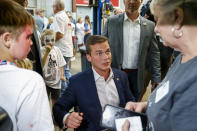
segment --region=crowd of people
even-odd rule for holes
[[[30,14],[25,8],[28,4],[28,0],[0,0],[0,80],[1,84],[0,89],[0,109],[6,113],[12,126],[6,129],[17,131],[37,131],[41,130],[45,131],[54,131],[54,125],[58,125],[60,129],[65,130],[68,128],[73,128],[77,131],[96,131],[107,130],[100,125],[102,112],[107,104],[127,109],[132,111],[146,113],[147,117],[147,131],[163,131],[168,130],[177,131],[196,131],[197,127],[195,123],[197,107],[195,103],[197,99],[196,95],[197,77],[195,65],[197,62],[197,40],[196,36],[197,30],[196,0],[150,0],[139,10],[143,0],[123,0],[125,6],[125,10],[118,8],[114,9],[114,14],[107,19],[101,35],[92,35],[92,25],[88,14],[84,19],[80,17],[75,21],[70,12],[65,10],[65,5],[63,0],[54,0],[53,5],[54,17],[46,18],[43,10],[36,10],[35,15]],[[70,68],[70,63],[76,52],[81,46],[86,46],[86,58],[91,64],[90,68],[71,77]],[[140,102],[151,80],[152,92],[147,102]],[[122,131],[129,131],[131,124],[127,119],[122,127]],[[0,122],[0,129],[2,129],[3,122]],[[49,102],[51,100],[52,111]],[[73,108],[74,112],[68,112]],[[173,52],[178,52],[176,56]]]

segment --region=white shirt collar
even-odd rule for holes
[[[130,19],[128,17],[125,11],[124,16],[124,21],[127,21],[128,20],[132,22],[139,23],[139,25],[141,21],[140,20],[140,14],[138,17],[135,21],[133,21]]]
[[[92,68],[93,72],[95,81],[96,81],[100,78],[104,76],[100,76],[92,66]],[[110,67],[110,74],[107,80],[105,81],[108,81],[112,79],[113,79],[114,75],[112,69]]]

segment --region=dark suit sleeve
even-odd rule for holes
[[[160,64],[160,53],[156,37],[156,36],[155,32],[152,39],[151,48],[151,70],[152,78],[152,82],[160,82],[161,80],[161,71],[160,67],[161,69]]]
[[[53,112],[54,118],[60,128],[64,127],[63,126],[63,120],[64,116],[68,113],[71,108],[75,106],[76,102],[76,99],[74,95],[74,88],[72,86],[72,80],[70,80],[70,83],[68,87],[64,92],[64,93],[57,101],[54,105],[53,108]]]

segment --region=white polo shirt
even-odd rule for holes
[[[72,30],[71,21],[70,23],[69,19],[64,10],[62,11],[61,11],[55,14],[54,21],[52,25],[51,24],[51,28],[55,33],[59,32],[63,34],[64,36],[63,38],[57,41],[56,40],[55,46],[57,46],[65,57],[72,57],[73,55],[73,51],[72,34]]]

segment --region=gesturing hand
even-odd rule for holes
[[[80,113],[80,114],[76,112],[72,112],[67,118],[65,124],[66,122],[66,126],[69,128],[78,128],[80,125],[83,119],[82,115],[83,117],[83,113]]]

